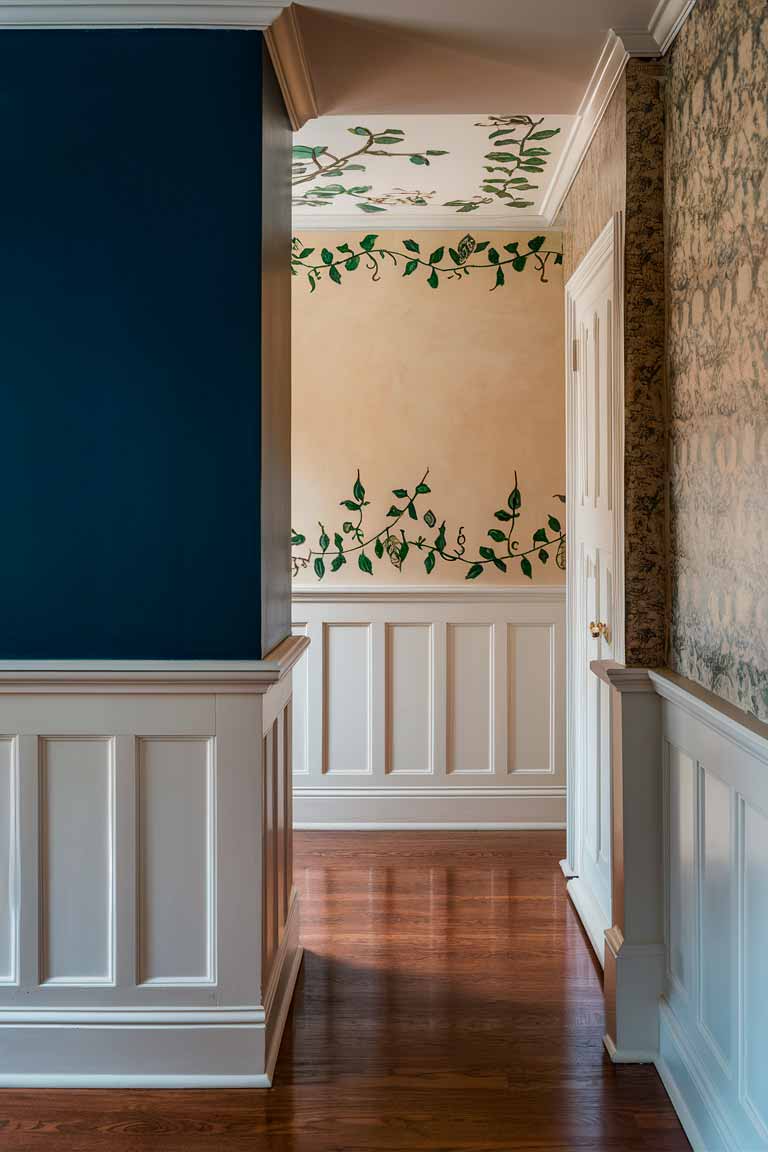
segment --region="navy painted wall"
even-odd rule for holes
[[[260,656],[260,324],[262,36],[251,31],[5,31],[0,37],[0,586],[0,658],[247,658]]]

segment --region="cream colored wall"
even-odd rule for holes
[[[477,270],[459,280],[443,276],[437,289],[429,287],[423,268],[406,277],[385,258],[376,283],[363,263],[337,285],[325,277],[311,294],[304,274],[293,279],[293,527],[317,548],[320,520],[330,537],[327,568],[334,554],[333,533],[354,516],[338,503],[351,498],[358,467],[371,505],[364,510],[368,536],[386,524],[390,505],[399,503],[392,489],[414,489],[428,467],[430,494],[418,497],[418,521],[403,519],[410,540],[422,533],[432,543],[444,518],[448,550],[455,545],[458,528],[464,526],[467,559],[482,545],[502,550],[488,536],[488,529],[505,527],[493,514],[506,507],[516,471],[523,504],[516,527],[521,551],[531,546],[531,535],[553,515],[565,526],[565,507],[552,495],[565,492],[564,363],[564,314],[562,268],[549,259],[545,284],[531,261],[521,273],[506,267],[506,284],[492,292],[494,273]],[[400,572],[385,555],[377,561],[372,547],[367,547],[374,575],[361,572],[354,553],[338,573],[326,573],[324,584],[463,584],[469,565],[438,560],[431,576],[426,573],[423,554],[412,547]],[[517,560],[503,573],[488,563],[475,585],[529,583]],[[302,245],[318,250],[360,240],[351,233],[301,233]],[[462,232],[411,233],[424,252],[458,245]],[[533,582],[561,585],[565,574],[555,564],[554,548],[546,566],[533,557]],[[477,233],[505,256],[502,246],[517,239],[525,250],[531,234]],[[402,248],[403,233],[381,233],[377,244]],[[297,574],[299,584],[318,583],[311,565]],[[549,233],[543,249],[561,249],[559,233]],[[438,526],[430,530],[422,517],[431,508]],[[294,555],[306,554],[307,546],[294,549]]]

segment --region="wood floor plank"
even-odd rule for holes
[[[0,1147],[11,1152],[149,1152],[436,1152],[677,1152],[689,1146],[654,1068],[611,1065],[603,1047],[604,1014],[600,972],[567,896],[558,863],[565,850],[561,832],[332,833],[295,834],[295,874],[301,892],[305,959],[271,1091],[119,1092],[0,1092]]]

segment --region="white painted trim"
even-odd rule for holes
[[[202,1074],[198,1075],[150,1074],[61,1074],[29,1073],[7,1074],[0,1072],[0,1089],[103,1089],[158,1090],[191,1089],[271,1088],[271,1077],[265,1074],[243,1075],[216,1075]]]
[[[651,18],[649,25],[649,30],[662,55],[666,54],[694,6],[697,0],[660,0]]]
[[[614,31],[610,30],[571,129],[549,185],[540,205],[540,212],[543,218],[551,222],[557,218],[568,192],[579,169],[626,65],[628,54],[622,42]]]
[[[295,4],[290,3],[265,33],[265,41],[277,78],[293,130],[297,131],[309,120],[318,116],[318,105],[309,63]]]
[[[604,933],[607,925],[604,914],[596,902],[590,889],[576,876],[567,883],[567,892],[576,910],[580,920],[588,936],[600,965],[604,968],[605,940]]]
[[[293,823],[294,831],[353,831],[357,832],[394,831],[534,831],[541,830],[564,830],[565,822],[488,822],[484,821],[470,822],[372,822],[367,820],[362,822],[311,822]]]
[[[424,217],[414,218],[414,214],[392,211],[371,215],[360,211],[356,213],[335,213],[331,216],[320,211],[304,212],[299,208],[293,208],[293,230],[328,231],[366,229],[375,226],[376,232],[406,231],[438,229],[464,232],[467,226],[467,217],[462,215],[463,225],[457,213],[449,213],[424,209]],[[561,232],[561,227],[552,223],[547,215],[522,213],[518,214],[489,214],[472,220],[472,234],[476,237],[486,231],[521,232]]]
[[[768,726],[692,682],[668,672],[649,671],[648,675],[657,693],[718,734],[736,745],[768,766]]]
[[[11,28],[185,27],[192,28],[235,28],[264,31],[288,5],[289,0],[115,0],[27,0],[23,4],[10,0],[0,0],[0,27]]]
[[[478,785],[474,787],[460,786],[412,787],[396,785],[390,786],[380,786],[336,787],[332,782],[324,787],[305,787],[299,784],[294,784],[294,796],[309,799],[324,799],[330,796],[345,798],[395,798],[404,799],[418,797],[427,797],[437,799],[464,799],[471,798],[498,799],[533,798],[564,798],[566,791],[564,787],[498,787]]]
[[[648,1050],[622,1050],[618,1049],[609,1035],[605,1034],[603,1038],[603,1042],[611,1060],[613,1063],[644,1064],[655,1063],[657,1056],[657,1052]]]
[[[412,602],[464,604],[468,603],[509,604],[563,604],[566,593],[565,585],[537,586],[489,586],[482,588],[462,584],[429,586],[417,585],[328,585],[294,585],[292,591],[292,603],[331,603],[372,602],[402,604]]]

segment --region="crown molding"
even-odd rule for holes
[[[289,4],[265,32],[265,40],[283,96],[293,130],[297,131],[309,120],[318,116],[318,106],[310,68],[304,45],[296,4]]]
[[[416,218],[412,215],[390,211],[379,213],[341,213],[332,215],[321,212],[303,212],[294,208],[293,219],[293,231],[332,231],[413,231],[430,230],[459,231],[477,233],[485,231],[525,232],[532,231],[561,231],[560,226],[549,223],[543,215],[526,213],[518,216],[496,214],[479,216],[474,214],[438,213],[424,209],[423,218]]]
[[[658,46],[659,51],[662,56],[668,51],[686,19],[695,5],[696,0],[660,0],[651,18],[649,26],[649,31]]]
[[[552,179],[541,203],[540,211],[547,228],[556,219],[623,72],[629,55],[621,39],[614,30],[610,30],[578,111],[575,120],[557,164]]]
[[[9,28],[191,27],[196,28],[237,28],[264,31],[276,20],[287,6],[288,0],[164,0],[121,0],[115,3],[108,0],[28,0],[24,3],[0,0],[0,27]]]

